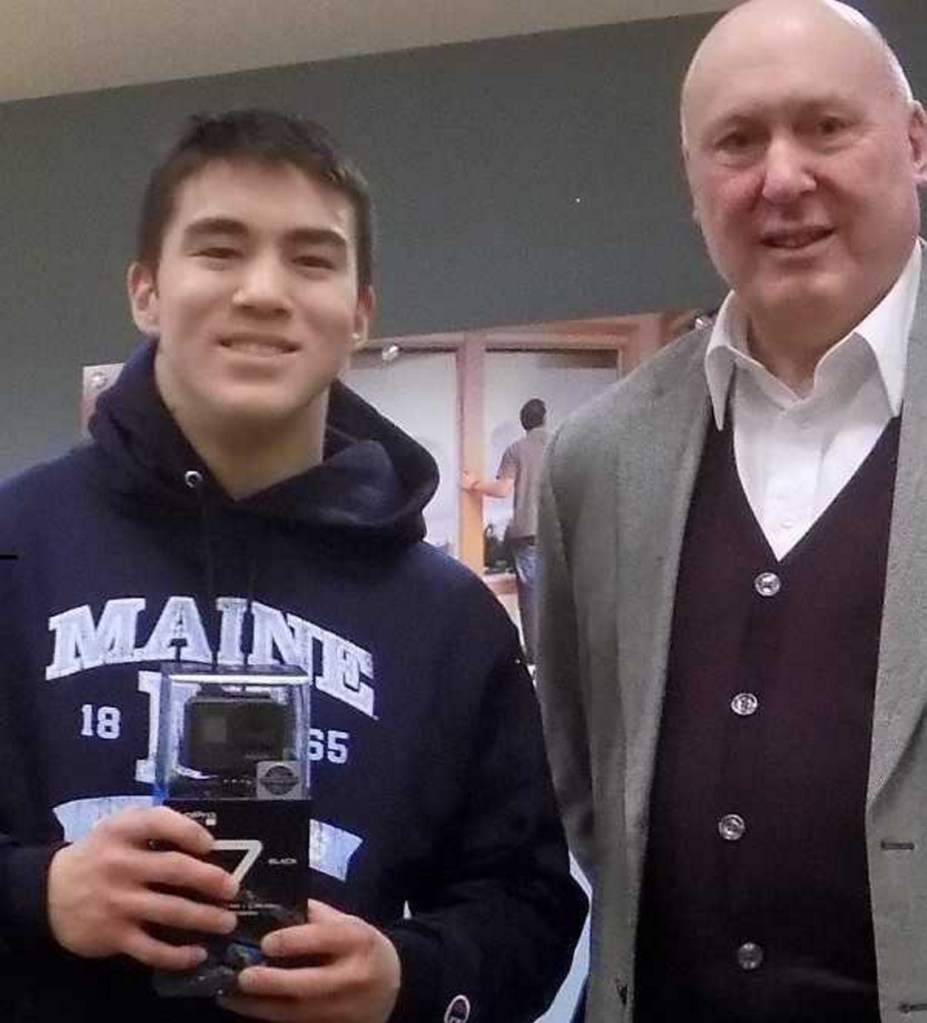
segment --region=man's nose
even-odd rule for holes
[[[816,188],[811,156],[799,141],[789,136],[773,137],[766,151],[762,194],[767,201],[775,205],[787,205]]]
[[[243,265],[234,298],[237,305],[264,312],[276,312],[289,309],[290,305],[286,270],[277,257],[271,254],[254,256]]]

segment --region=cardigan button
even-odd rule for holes
[[[757,711],[759,704],[759,700],[755,694],[747,692],[742,692],[733,697],[730,705],[732,710],[736,715],[745,717],[753,715]]]
[[[775,572],[763,572],[756,576],[754,583],[754,587],[757,593],[763,597],[773,597],[777,595],[781,588],[781,579]]]
[[[743,818],[736,814],[725,814],[718,822],[718,831],[722,838],[726,841],[732,842],[740,840],[743,836],[746,830],[746,824]]]
[[[762,963],[764,958],[764,951],[761,946],[753,942],[746,942],[738,947],[736,954],[737,963],[742,970],[747,971],[752,971],[758,969]]]

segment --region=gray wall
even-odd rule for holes
[[[311,115],[331,127],[367,172],[380,206],[379,334],[397,334],[710,304],[721,294],[690,219],[676,146],[676,93],[684,65],[711,18],[698,17],[603,27],[0,105],[0,408],[0,476],[63,449],[75,439],[81,364],[123,360],[135,337],[125,309],[122,280],[132,249],[135,211],[149,167],[181,118],[196,110],[267,104]],[[868,6],[898,47],[919,92],[927,95],[927,51],[922,0],[885,0]]]

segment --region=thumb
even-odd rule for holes
[[[308,899],[306,906],[307,923],[324,923],[333,922],[344,917],[343,913],[331,906],[323,902],[312,899]]]

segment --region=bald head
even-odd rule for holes
[[[856,9],[838,0],[746,0],[720,19],[703,39],[690,64],[682,86],[680,113],[683,142],[688,138],[690,120],[699,110],[699,102],[706,78],[711,81],[718,67],[728,67],[736,54],[746,57],[757,45],[786,46],[795,39],[810,33],[846,48],[847,67],[859,76],[866,69],[869,88],[884,88],[902,104],[913,102],[912,89],[899,60],[878,29]],[[862,68],[850,54],[856,54],[865,61]]]
[[[912,254],[919,227],[918,187],[927,181],[927,117],[914,99],[900,64],[878,31],[856,10],[835,0],[748,0],[721,19],[703,40],[686,75],[681,106],[685,162],[695,213],[712,260],[748,314],[753,338],[762,338],[767,350],[814,333],[801,344],[819,353],[854,327],[886,295]]]

